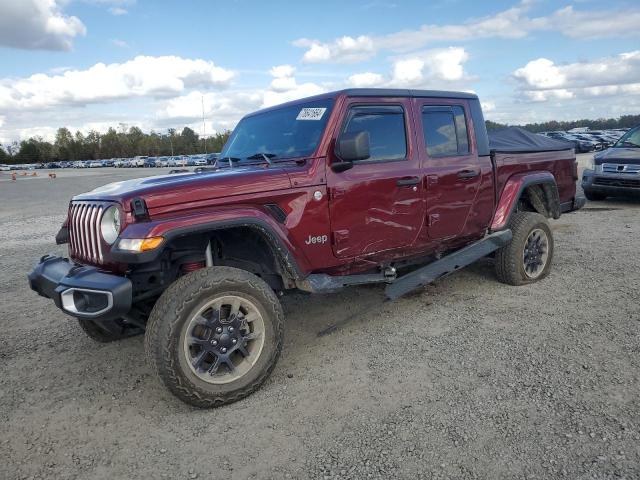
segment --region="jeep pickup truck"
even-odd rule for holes
[[[391,300],[489,255],[494,259],[497,279],[510,285],[528,284],[545,278],[551,267],[555,243],[547,220],[581,207],[585,199],[576,196],[577,167],[573,149],[548,138],[541,144],[519,131],[497,138],[495,148],[490,145],[478,97],[467,93],[410,90],[350,89],[299,100],[247,115],[237,125],[212,169],[112,183],[71,199],[67,219],[56,237],[57,244],[68,244],[68,258],[44,255],[29,276],[30,287],[77,320],[86,335],[104,343],[144,332],[147,361],[167,388],[181,400],[200,407],[217,406],[243,398],[258,388],[272,372],[282,348],[284,321],[279,296],[292,289],[324,294],[355,284],[386,283],[386,296]]]

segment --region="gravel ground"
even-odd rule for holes
[[[514,288],[496,282],[490,260],[483,261],[396,302],[382,304],[382,287],[353,288],[331,296],[290,295],[282,299],[287,317],[285,351],[270,380],[255,394],[236,404],[209,411],[196,410],[177,401],[158,383],[144,363],[142,337],[102,346],[85,337],[76,323],[27,288],[26,275],[36,258],[47,252],[65,252],[51,242],[64,216],[68,197],[113,179],[158,172],[103,169],[95,171],[61,171],[56,180],[23,178],[14,183],[0,175],[0,323],[0,479],[226,478],[343,478],[436,478],[493,479],[507,478],[640,479],[640,308],[638,302],[640,278],[640,201],[624,200],[588,203],[585,209],[552,222],[557,247],[551,276],[538,284]],[[318,337],[318,333],[346,318],[351,318],[332,333]]]

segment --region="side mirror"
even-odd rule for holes
[[[344,133],[337,139],[336,144],[335,153],[341,162],[334,162],[331,167],[335,172],[341,172],[347,170],[353,166],[353,161],[361,160],[365,160],[370,157],[369,132],[367,131],[354,132]]]

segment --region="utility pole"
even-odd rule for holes
[[[170,129],[168,131],[170,143],[171,149],[171,155],[173,158],[174,154],[172,139],[172,133]]]
[[[202,94],[201,98],[202,104],[202,116],[203,128],[202,133],[204,145],[204,153],[207,154],[206,140],[205,133],[205,125],[204,106],[204,97]]]

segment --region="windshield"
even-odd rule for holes
[[[244,118],[237,125],[220,154],[221,159],[230,157],[236,160],[245,161],[256,159],[263,154],[274,160],[308,156],[314,152],[321,138],[333,105],[333,99],[323,99],[280,108]]]
[[[621,137],[616,143],[613,147],[640,147],[640,126],[630,130]]]

